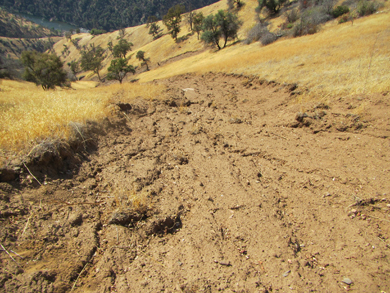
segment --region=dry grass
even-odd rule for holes
[[[356,20],[353,26],[349,23],[341,25],[333,25],[314,35],[291,39],[285,39],[264,47],[256,43],[249,45],[236,45],[218,52],[213,50],[191,57],[182,60],[140,75],[140,80],[145,81],[173,76],[190,72],[203,73],[211,71],[254,75],[271,80],[276,80],[280,82],[297,82],[302,86],[310,88],[311,92],[317,95],[339,95],[390,91],[390,85],[390,58],[390,13],[383,13]]]
[[[154,85],[125,84],[121,85],[117,84],[105,87],[71,90],[44,91],[40,88],[28,83],[3,80],[1,86],[2,89],[0,97],[0,121],[2,121],[0,128],[0,149],[5,150],[16,150],[29,148],[41,141],[48,138],[53,139],[69,139],[72,134],[72,124],[77,123],[84,124],[87,120],[94,121],[98,121],[110,114],[107,107],[113,99],[124,101],[130,101],[136,97],[141,96],[147,99],[152,99],[161,95],[165,87]]]

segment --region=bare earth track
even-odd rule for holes
[[[30,163],[30,170],[43,185],[39,186],[26,169],[15,180],[0,183],[0,240],[5,250],[0,252],[0,292],[192,292],[345,292],[390,292],[389,274],[390,198],[389,163],[390,109],[387,95],[361,96],[336,100],[329,104],[323,101],[298,102],[295,86],[271,83],[248,77],[210,73],[203,76],[187,75],[160,81],[168,86],[169,99],[148,101],[139,98],[130,104],[121,104],[118,96],[117,117],[106,122],[94,148],[72,159],[56,173],[51,172],[47,178],[42,170]],[[46,167],[50,169],[54,157],[45,153]]]

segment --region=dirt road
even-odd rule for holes
[[[5,249],[1,252],[0,287],[2,292],[166,292],[389,292],[390,205],[389,156],[390,121],[388,95],[358,96],[329,101],[314,99],[302,102],[299,93],[302,89],[247,77],[211,73],[203,76],[186,75],[159,82],[168,86],[168,98],[145,101],[140,97],[130,104],[121,103],[121,96],[117,97],[116,118],[106,121],[93,147],[77,156],[61,154],[64,163],[56,174],[51,168],[56,157],[44,153],[39,166],[28,165],[41,186],[26,171],[13,181],[0,183],[0,240]]]

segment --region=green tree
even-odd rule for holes
[[[67,63],[67,65],[68,65],[76,80],[77,80],[77,74],[81,71],[80,66],[79,62],[78,62],[74,60],[72,61]]]
[[[126,58],[126,55],[128,51],[131,51],[131,46],[133,46],[133,44],[124,39],[120,39],[118,43],[118,44],[113,47],[113,56],[116,58]]]
[[[21,63],[25,66],[25,70],[23,74],[23,78],[36,84],[41,85],[44,90],[51,89],[55,88],[55,86],[61,86],[65,84],[66,80],[66,73],[63,69],[63,63],[57,55],[53,54],[41,53],[34,51],[23,51],[21,57]]]
[[[218,26],[213,15],[210,15],[205,18],[203,22],[202,29],[204,31],[201,37],[201,40],[208,44],[214,44],[218,47],[219,51],[221,48],[219,44],[219,42],[221,35],[221,31]]]
[[[118,80],[121,84],[127,73],[132,72],[134,75],[135,71],[134,66],[126,64],[128,63],[128,59],[124,58],[118,58],[120,59],[116,59],[112,60],[110,65],[108,69],[107,79],[110,80]]]
[[[81,60],[80,65],[83,70],[86,71],[92,70],[98,76],[99,80],[101,82],[101,78],[99,72],[102,68],[102,63],[105,57],[104,53],[105,51],[99,46],[95,47],[92,43],[89,48],[84,49],[81,53]]]
[[[161,37],[161,31],[160,26],[156,23],[155,22],[151,24],[149,30],[149,34],[153,35],[154,40],[155,40]]]
[[[94,28],[90,31],[90,34],[95,35],[93,36],[102,34],[106,33],[106,31],[102,29],[98,29]]]
[[[287,0],[258,0],[258,7],[256,8],[256,12],[260,13],[263,8],[265,7],[269,10],[270,14],[274,14],[278,13],[284,4],[285,2],[286,4]]]
[[[163,18],[163,22],[164,24],[167,28],[173,39],[177,40],[178,33],[180,32],[181,14],[185,12],[185,10],[184,5],[182,5],[178,4],[168,10],[168,12]]]
[[[149,58],[145,58],[145,52],[143,51],[138,51],[136,55],[136,58],[141,61],[144,61],[141,63],[141,67],[142,66],[146,65],[147,71],[149,71],[148,63],[150,62],[150,56]]]
[[[233,39],[237,38],[237,34],[238,30],[242,23],[237,16],[229,12],[225,13],[223,10],[219,10],[214,16],[210,15],[204,19],[202,28],[204,32],[200,38],[205,42],[210,44],[214,44],[220,49],[225,47],[229,39]],[[224,43],[222,47],[220,46],[219,42],[222,37]]]
[[[199,37],[201,30],[202,32],[202,26],[204,18],[203,13],[201,12],[197,13],[196,12],[193,16],[193,32],[194,30],[197,34],[198,39],[199,41]]]

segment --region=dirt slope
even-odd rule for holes
[[[295,85],[282,85],[240,76],[207,74],[203,76],[188,75],[160,81],[168,86],[169,99],[146,101],[141,97],[131,104],[121,104],[118,96],[117,118],[105,122],[105,134],[100,136],[95,149],[79,157],[79,167],[47,178],[36,168],[30,168],[44,185],[40,187],[26,171],[17,180],[1,183],[1,215],[0,242],[16,261],[15,263],[5,251],[1,252],[0,287],[2,292],[69,292],[72,288],[76,292],[287,292],[378,292],[390,290],[389,273],[390,200],[389,195],[389,104],[385,95],[357,97],[337,100],[330,103],[319,101],[297,102]]]

